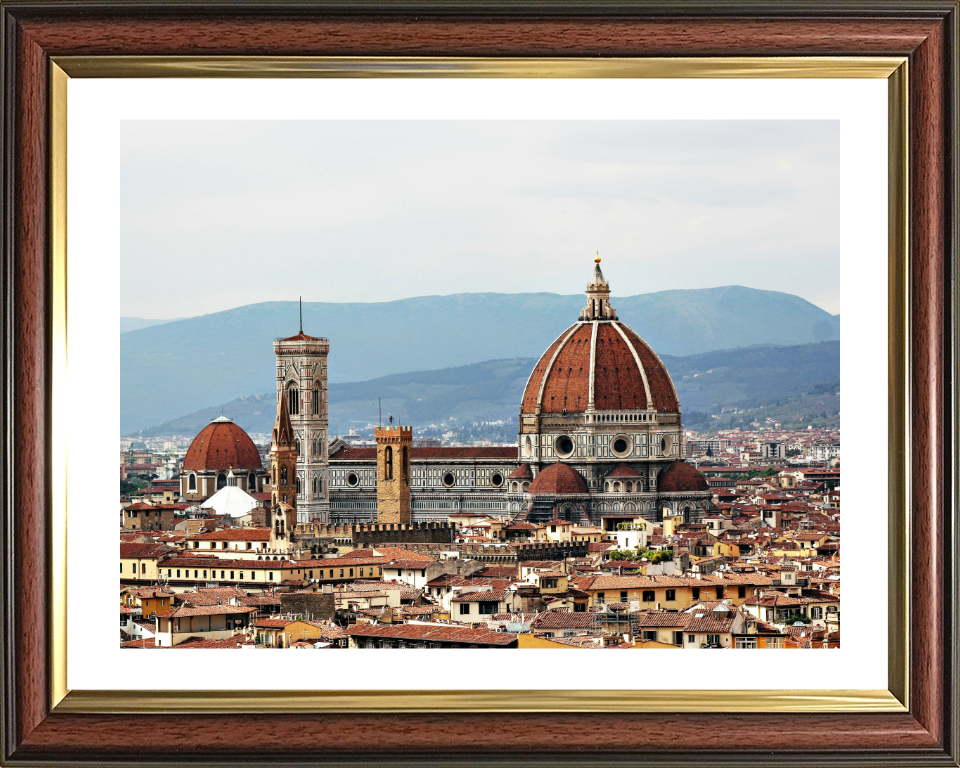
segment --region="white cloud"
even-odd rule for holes
[[[498,121],[128,122],[122,130],[122,314],[149,317],[190,316],[259,301],[290,299],[300,294],[310,301],[379,301],[419,295],[467,292],[580,292],[594,251],[600,249],[615,294],[735,284],[793,292],[833,312],[839,312],[839,123],[828,121]]]

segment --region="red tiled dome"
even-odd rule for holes
[[[194,439],[186,454],[183,465],[184,471],[196,471],[226,469],[231,467],[236,470],[263,469],[258,450],[245,431],[226,417],[219,417],[206,426]]]
[[[624,464],[619,464],[605,477],[610,478],[618,478],[622,477],[635,478],[640,477],[638,472],[628,465]]]
[[[591,367],[594,381],[594,410],[651,409],[663,412],[679,412],[679,403],[673,383],[665,367],[657,355],[636,333],[618,320],[593,320],[578,322],[562,334],[548,349],[537,363],[528,381],[522,400],[522,412],[534,413],[539,402],[542,413],[581,412],[587,410],[590,398]],[[592,355],[594,327],[596,331],[595,351]]]
[[[517,479],[521,480],[532,479],[532,473],[528,463],[522,463],[519,467],[510,474],[507,479]]]
[[[561,462],[557,462],[541,471],[529,488],[529,493],[536,495],[588,494],[587,483],[581,474],[569,465]]]
[[[703,474],[694,467],[680,460],[676,460],[667,465],[659,474],[657,478],[657,490],[662,493],[681,492],[697,492],[709,490],[709,485]]]

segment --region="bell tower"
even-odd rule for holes
[[[327,363],[329,339],[309,336],[303,332],[302,313],[298,335],[273,341],[276,363],[278,397],[286,399],[292,432],[292,439],[297,448],[298,456],[296,467],[296,505],[299,522],[329,522]]]
[[[297,520],[297,471],[298,453],[290,418],[287,399],[281,396],[278,399],[277,416],[272,434],[270,451],[271,491],[271,505],[266,517],[266,524],[271,530],[270,549],[287,549]]]
[[[412,439],[412,427],[376,427],[375,434],[377,449],[377,518],[379,523],[394,523],[409,524],[411,520],[410,450]]]

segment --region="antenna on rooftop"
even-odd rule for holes
[[[378,416],[379,426],[382,427],[382,405],[381,400],[382,399],[378,398]]]
[[[301,335],[303,333],[302,318],[302,297],[303,296],[299,297],[299,309],[300,327],[300,331]]]

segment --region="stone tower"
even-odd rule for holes
[[[377,446],[377,511],[379,523],[396,523],[409,524],[411,520],[410,453],[412,437],[412,427],[376,427],[375,434]]]
[[[296,471],[296,505],[299,522],[329,522],[327,372],[328,340],[303,334],[301,321],[301,330],[296,336],[274,340],[277,370],[277,396],[286,400],[298,455]]]
[[[279,397],[275,425],[272,433],[270,450],[271,494],[271,505],[266,517],[266,525],[271,529],[270,550],[284,550],[288,547],[290,539],[297,521],[297,470],[298,458],[294,435],[289,414],[287,397]]]

